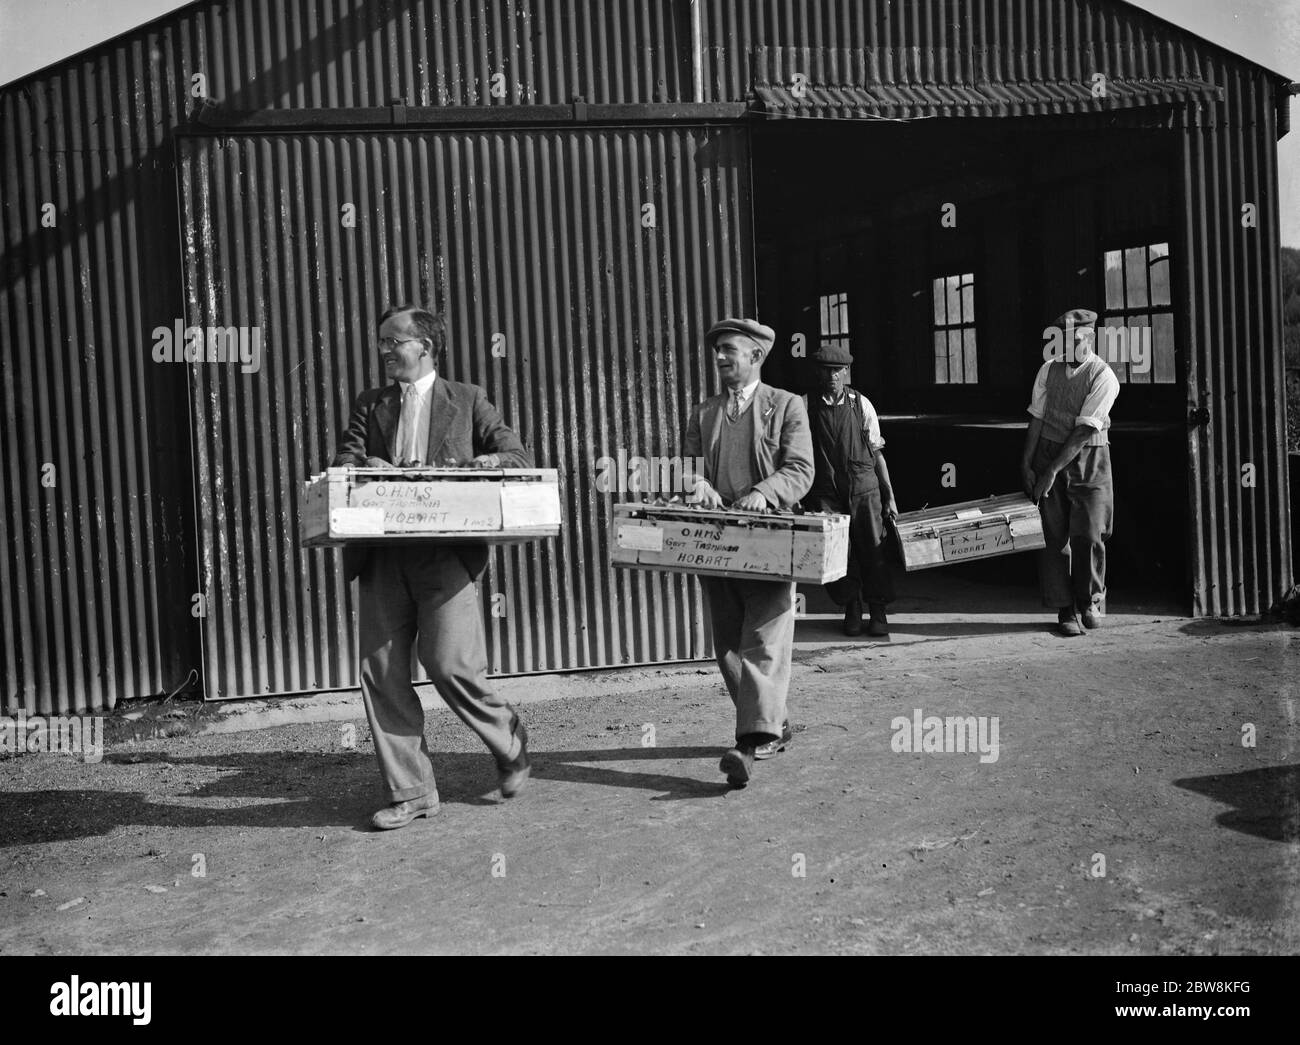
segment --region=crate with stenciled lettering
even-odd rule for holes
[[[301,517],[302,544],[308,547],[426,540],[506,543],[558,536],[561,518],[557,471],[553,469],[389,468],[330,468],[305,483]]]
[[[622,503],[613,505],[610,546],[614,566],[739,578],[824,583],[843,577],[847,569],[849,516],[830,514],[791,514],[699,509],[682,504],[665,505]]]
[[[1045,544],[1039,510],[1025,495],[1017,493],[909,512],[897,516],[896,527],[905,568],[910,571],[1043,548]]]

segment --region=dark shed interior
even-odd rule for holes
[[[766,381],[803,392],[810,388],[809,356],[820,342],[844,340],[854,355],[853,385],[868,395],[879,412],[899,508],[901,512],[1015,491],[1032,382],[1044,358],[1044,328],[1069,307],[1090,307],[1134,339],[1113,341],[1112,363],[1122,383],[1111,430],[1116,492],[1116,532],[1110,546],[1112,593],[1189,604],[1187,422],[1183,344],[1187,315],[1176,263],[1175,138],[1157,129],[1091,126],[1087,120],[1029,118],[968,121],[770,121],[754,130],[755,226],[760,310],[778,332],[777,346],[764,370]],[[1032,555],[947,567],[956,577],[1033,584]]]

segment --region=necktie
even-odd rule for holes
[[[422,464],[422,456],[418,443],[420,397],[414,383],[409,383],[404,388],[396,442],[399,465]]]
[[[743,389],[734,389],[733,396],[729,411],[729,416],[730,420],[734,421],[738,419],[741,412],[743,393]]]

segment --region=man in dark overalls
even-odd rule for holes
[[[837,605],[845,606],[844,633],[853,637],[862,633],[863,601],[870,609],[867,634],[878,638],[888,636],[886,604],[894,599],[893,583],[885,560],[886,518],[896,519],[898,514],[883,450],[884,444],[876,411],[866,396],[848,387],[852,357],[846,347],[825,344],[815,351],[810,360],[816,367],[819,393],[806,397],[813,441],[815,470],[813,487],[802,503],[809,509],[850,515],[848,571],[845,577],[826,585],[826,591]]]
[[[1031,420],[1020,462],[1025,491],[1040,508],[1045,546],[1039,553],[1040,585],[1044,606],[1057,610],[1057,633],[1074,638],[1100,626],[1105,612],[1106,582],[1106,543],[1113,530],[1114,499],[1109,446],[1110,413],[1121,387],[1110,365],[1095,353],[1097,312],[1077,308],[1062,315],[1045,332],[1052,342],[1034,383],[1029,410]]]

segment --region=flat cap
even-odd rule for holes
[[[853,358],[847,348],[840,344],[831,343],[820,345],[809,358],[811,362],[822,365],[840,367],[851,365]]]
[[[712,348],[718,337],[727,332],[737,333],[750,338],[763,352],[765,356],[772,349],[775,339],[775,330],[752,319],[740,318],[726,318],[715,323],[706,334],[704,341],[706,347]]]
[[[1098,313],[1088,309],[1079,308],[1067,311],[1057,318],[1053,325],[1061,329],[1070,328],[1078,329],[1080,328],[1095,327],[1098,319]]]

